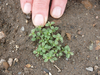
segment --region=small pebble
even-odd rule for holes
[[[5,36],[5,35],[2,30],[0,33],[0,39],[4,38]]]
[[[21,75],[22,73],[23,72],[18,72],[18,75]]]
[[[86,69],[87,71],[91,71],[92,72],[93,71],[93,67],[87,67]]]
[[[82,3],[86,9],[92,9],[93,6],[90,1],[86,0],[84,0],[80,3]]]
[[[96,57],[96,60],[98,60],[98,57]]]
[[[29,64],[27,64],[26,67],[29,68],[32,66]]]
[[[93,50],[93,43],[91,43],[89,47],[89,50]]]
[[[21,31],[24,31],[25,30],[24,26],[22,26]]]
[[[94,70],[97,70],[99,68],[96,64],[94,67]]]
[[[49,73],[49,70],[45,68],[43,69],[45,73]]]
[[[30,14],[28,14],[27,16],[26,14],[26,19],[29,19],[27,20],[31,19]]]
[[[1,59],[0,61],[0,65],[7,60],[4,59]]]
[[[26,24],[27,23],[30,21],[26,20]]]
[[[18,58],[15,58],[14,60],[14,64],[17,63],[18,63]]]
[[[13,58],[9,58],[8,61],[9,66],[12,66]]]
[[[96,16],[96,20],[97,19],[100,17]]]
[[[5,68],[6,71],[8,69],[9,65],[5,60],[3,63],[3,67]]]
[[[15,46],[17,51],[19,49],[19,45],[18,45]]]
[[[68,61],[68,58],[65,59]]]
[[[8,5],[8,3],[5,4]]]

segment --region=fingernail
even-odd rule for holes
[[[54,18],[58,18],[61,17],[62,13],[61,7],[58,6],[54,8],[51,14]]]
[[[39,14],[38,14],[34,17],[33,22],[36,27],[38,26],[42,26],[46,23],[45,22],[43,15]]]
[[[24,6],[24,10],[23,11],[24,13],[29,14],[31,11],[31,4],[30,3],[26,3]]]

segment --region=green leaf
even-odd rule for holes
[[[45,59],[44,62],[47,62],[48,60],[49,59]]]
[[[31,33],[34,33],[35,31],[35,29],[33,29],[32,28]]]
[[[61,52],[60,51],[59,56],[62,56],[64,54]]]
[[[51,22],[51,25],[55,24],[55,22]]]
[[[70,51],[70,49],[68,45],[64,47],[64,49]]]
[[[34,50],[33,53],[36,54],[37,52],[38,51]]]
[[[29,34],[29,36],[32,36],[32,34]]]
[[[39,54],[36,54],[36,57],[39,57]]]
[[[55,57],[51,59],[56,60],[58,59]]]
[[[70,52],[70,55],[74,55],[74,53],[72,52]]]
[[[34,41],[37,39],[35,38],[30,39],[33,41]]]
[[[37,35],[40,36],[40,32],[37,32]]]
[[[60,40],[62,44],[63,42],[63,38],[61,36]]]
[[[51,26],[52,31],[54,28],[54,26]]]
[[[70,58],[70,54],[66,54],[66,57],[69,59]]]
[[[42,42],[42,46],[46,45],[45,44],[45,42]]]
[[[58,43],[59,42],[55,40],[55,44],[57,45]]]
[[[32,38],[36,37],[36,34],[35,34],[31,36],[34,37]]]
[[[60,50],[61,50],[61,46],[57,46],[57,49]]]
[[[60,28],[56,27],[55,26],[55,30],[58,30]]]

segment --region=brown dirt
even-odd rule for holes
[[[60,58],[60,59],[53,64],[49,62],[45,63],[43,61],[41,57],[37,58],[32,52],[34,49],[35,51],[35,44],[32,42],[31,41],[29,36],[31,29],[35,28],[34,27],[31,20],[30,19],[28,24],[26,24],[26,16],[22,13],[19,0],[1,0],[0,3],[0,31],[2,31],[5,33],[6,37],[1,40],[0,41],[0,59],[2,58],[8,60],[8,58],[18,58],[19,60],[20,61],[16,64],[8,68],[8,71],[12,72],[12,75],[18,75],[19,72],[24,73],[19,75],[44,75],[43,70],[43,68],[47,68],[53,75],[94,75],[92,74],[96,75],[98,70],[96,70],[92,72],[87,71],[86,68],[90,66],[93,67],[97,64],[100,68],[100,50],[95,50],[95,42],[96,40],[100,40],[100,1],[98,0],[88,0],[92,3],[93,7],[93,8],[89,10],[84,7],[85,6],[80,3],[80,0],[69,0],[64,15],[59,19],[53,19],[50,15],[49,17],[49,21],[55,21],[56,24],[54,24],[60,28],[59,31],[67,33],[70,33],[72,37],[71,41],[68,40],[66,35],[65,34],[64,40],[64,44],[68,44],[70,47],[72,52],[74,52],[74,56],[70,56],[72,57],[67,61],[65,57]],[[27,72],[30,72],[27,74],[25,74],[25,66],[26,64],[30,64],[33,65],[33,69],[30,68],[29,67]],[[94,44],[93,50],[89,50],[88,48],[90,44],[91,40]],[[52,65],[56,64],[62,71],[61,73],[58,73],[56,68]],[[1,69],[0,73],[2,73],[0,75],[4,75],[4,71],[5,70]],[[26,30],[22,32],[21,29],[23,26],[25,29]],[[16,45],[20,46],[18,50],[16,50]],[[76,32],[81,31],[81,33],[80,35]],[[93,24],[97,24],[96,25],[94,28]],[[99,59],[96,59],[97,58]]]

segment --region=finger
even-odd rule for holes
[[[43,25],[41,26],[45,25],[46,22],[48,18],[49,6],[49,4],[50,0],[34,0],[33,3],[32,12],[32,16],[33,24],[36,26],[38,26]]]
[[[32,4],[33,0],[20,0],[21,7],[23,12],[27,14],[31,13],[32,9]]]
[[[67,0],[52,0],[52,3],[50,11],[51,16],[55,18],[59,18],[63,15],[67,2]]]

